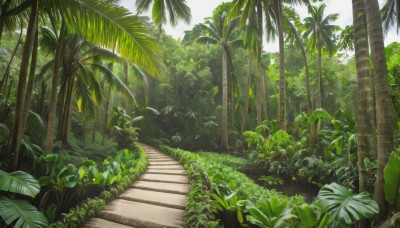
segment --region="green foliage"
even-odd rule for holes
[[[264,175],[260,177],[259,180],[264,181],[265,184],[268,185],[282,185],[284,183],[283,179],[276,177],[270,176],[266,176]]]
[[[317,203],[321,205],[324,210],[329,212],[333,220],[339,224],[351,224],[355,222],[366,218],[370,218],[379,212],[379,208],[377,204],[371,197],[368,193],[364,192],[356,195],[353,195],[352,191],[342,186],[335,183],[323,186],[320,191],[317,198]]]
[[[251,162],[247,159],[243,157],[234,156],[234,155],[218,153],[208,152],[199,152],[195,154],[197,154],[201,157],[206,160],[212,160],[215,162],[232,168],[238,170],[251,167]]]
[[[36,207],[32,206],[29,202],[20,200],[12,200],[0,195],[0,216],[4,221],[8,225],[15,223],[13,226],[17,228],[21,227],[25,228],[34,227],[48,227],[48,223],[46,217],[39,211],[38,211]]]
[[[94,217],[97,212],[104,208],[105,203],[110,202],[126,189],[146,170],[148,162],[146,153],[140,145],[136,145],[137,156],[135,152],[126,150],[120,151],[113,161],[106,159],[103,164],[98,165],[94,162],[89,160],[83,161],[79,172],[81,181],[83,181],[88,185],[90,174],[90,170],[87,174],[83,167],[93,167],[92,170],[98,166],[100,170],[104,168],[109,169],[111,165],[115,170],[118,167],[123,175],[109,186],[103,186],[107,189],[101,193],[100,198],[88,199],[84,201],[74,208],[71,208],[67,214],[63,214],[61,220],[51,224],[51,227],[63,227],[67,228],[72,227],[78,227],[87,220],[92,217]]]
[[[29,196],[33,198],[38,194],[40,190],[40,186],[38,182],[34,177],[27,173],[21,171],[17,171],[12,173],[7,173],[1,170],[0,171],[0,191],[9,192],[11,192],[24,195]]]
[[[390,155],[389,160],[384,169],[384,173],[385,185],[384,184],[385,197],[386,201],[391,205],[397,210],[400,209],[400,161],[399,150],[394,151],[396,152],[392,152],[391,157]]]
[[[277,197],[273,197],[267,200],[262,201],[256,206],[249,201],[246,202],[246,210],[250,214],[245,217],[251,224],[255,224],[259,227],[273,227],[271,228],[286,227],[293,226],[293,220],[298,217],[291,213],[291,209],[288,206],[287,200],[283,200]]]
[[[36,207],[32,206],[29,202],[21,200],[13,200],[6,197],[0,194],[0,216],[4,221],[7,225],[14,224],[14,227],[18,228],[21,227],[47,227],[48,222],[46,218]],[[21,171],[11,173],[7,173],[1,170],[0,171],[0,190],[4,192],[17,193],[34,198],[38,194],[40,190],[39,182],[33,177],[29,174]]]

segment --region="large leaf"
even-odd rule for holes
[[[21,194],[32,197],[34,197],[38,194],[40,190],[40,186],[39,183],[34,177],[27,173],[21,171],[17,171],[12,173],[7,173],[1,170],[0,171],[0,189],[1,191],[10,192]]]
[[[48,222],[45,216],[32,205],[26,201],[18,200],[12,200],[0,195],[0,216],[8,226],[15,221],[14,228],[24,227],[25,228],[48,227]]]
[[[319,120],[324,121],[329,120],[331,118],[330,114],[326,111],[324,109],[318,108],[309,116],[309,123],[314,123]]]
[[[317,199],[323,209],[329,211],[330,214],[333,220],[340,223],[352,224],[356,221],[366,218],[370,218],[374,215],[379,212],[379,208],[377,204],[371,197],[368,193],[364,192],[356,195],[353,195],[352,191],[342,186],[335,183],[332,183],[321,188],[318,194]]]
[[[66,22],[69,31],[78,33],[84,35],[86,40],[94,43],[111,50],[115,50],[123,57],[127,58],[133,63],[145,69],[151,74],[160,78],[165,79],[167,70],[163,62],[160,48],[155,39],[148,30],[146,25],[140,17],[132,15],[126,8],[119,6],[112,5],[104,1],[88,0],[66,0],[60,1],[44,0],[40,2],[42,6],[53,10],[58,10]]]
[[[318,221],[317,215],[314,211],[313,208],[306,204],[300,205],[302,206],[297,207],[297,211],[300,219],[302,223],[305,227],[312,227],[316,225]]]
[[[398,210],[400,207],[400,155],[395,152],[393,152],[390,157],[388,162],[384,169],[384,178],[385,182],[384,186],[385,198],[388,203],[395,206]]]

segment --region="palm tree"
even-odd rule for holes
[[[317,49],[318,53],[318,76],[317,97],[316,108],[322,108],[323,91],[322,70],[321,55],[322,57],[322,50],[323,46],[331,55],[334,50],[334,42],[332,38],[338,29],[337,25],[331,25],[336,19],[337,21],[338,14],[330,14],[325,17],[325,14],[324,16],[326,5],[322,4],[318,6],[309,6],[308,9],[311,16],[305,18],[304,21],[305,31],[303,35],[309,39],[309,44],[312,49]]]
[[[374,198],[377,202],[383,215],[387,212],[388,208],[385,201],[383,185],[384,187],[384,181],[383,170],[393,149],[393,130],[391,122],[391,112],[393,108],[389,92],[388,73],[385,52],[381,16],[379,10],[379,5],[378,0],[364,0],[368,32],[368,37],[370,42],[370,46],[373,68],[373,74],[375,85],[376,112],[377,134],[377,148],[378,158],[377,177],[374,192]]]
[[[264,19],[265,19],[266,27],[270,29],[267,30],[267,37],[270,38],[276,33],[273,24],[273,20],[270,16],[270,14],[266,14],[265,18],[263,9],[270,9],[270,5],[268,1],[256,0],[247,1],[233,0],[229,18],[234,18],[240,15],[240,25],[244,30],[244,44],[247,49],[251,50],[257,62],[257,87],[256,91],[257,97],[257,124],[261,124],[263,116],[265,119],[267,116],[266,99],[265,88],[264,73],[262,65],[263,38],[264,30]]]
[[[222,52],[222,99],[221,128],[221,144],[222,148],[227,149],[228,147],[228,135],[227,122],[228,114],[227,116],[228,100],[228,61],[232,72],[233,71],[232,67],[233,67],[231,56],[229,48],[232,44],[244,42],[242,40],[234,39],[234,32],[239,23],[239,18],[236,18],[230,21],[226,20],[228,10],[230,6],[230,3],[224,3],[215,9],[213,16],[213,21],[208,20],[205,24],[200,25],[203,30],[207,33],[207,36],[203,36],[198,38],[198,42],[202,43],[211,44],[217,44],[221,46]]]
[[[384,5],[381,10],[381,13],[383,22],[384,32],[386,33],[392,26],[396,25],[396,29],[399,30],[400,28],[400,4],[399,0],[386,0],[385,4]]]
[[[375,117],[372,85],[370,72],[369,53],[367,28],[364,4],[363,0],[353,0],[353,12],[354,44],[357,71],[358,91],[358,102],[357,125],[357,136],[359,176],[359,192],[367,191],[373,193],[368,188],[368,181],[372,175],[367,168],[364,161],[367,158],[371,159],[375,156],[373,152],[376,151],[375,122]]]
[[[301,32],[305,26],[300,22],[300,18],[298,14],[291,8],[284,8],[284,27],[286,30],[286,38],[291,42],[298,46],[301,50],[301,52],[303,57],[306,77],[307,102],[307,114],[310,115],[312,114],[312,107],[310,87],[309,78],[309,68],[308,61],[306,53],[306,48],[305,43],[303,37],[301,37]]]
[[[104,3],[93,0],[72,0],[60,1],[44,0],[38,1],[34,0],[29,2],[28,8],[30,7],[31,17],[28,24],[27,37],[33,37],[34,35],[37,19],[33,20],[33,17],[39,14],[38,11],[43,11],[57,15],[52,18],[56,18],[61,15],[64,23],[60,30],[59,41],[62,40],[63,34],[65,30],[79,34],[84,34],[87,40],[96,44],[100,44],[104,47],[117,51],[122,56],[126,58],[133,63],[144,68],[151,74],[165,76],[167,71],[163,63],[163,59],[161,55],[161,51],[156,42],[155,38],[150,34],[141,18],[134,16],[125,8]],[[15,123],[13,140],[11,151],[13,161],[10,170],[15,170],[18,162],[20,146],[24,129],[22,120],[23,106],[25,101],[26,77],[30,51],[32,47],[34,39],[30,38],[25,40],[24,52],[21,64],[21,70],[19,78]],[[54,67],[49,116],[47,137],[45,141],[45,151],[49,153],[52,149],[55,114],[55,109],[57,102],[57,77],[59,72],[57,67]],[[57,46],[56,57],[61,53],[61,45]],[[22,10],[13,13],[18,15]],[[60,23],[52,23],[56,25]]]
[[[0,3],[0,43],[1,41],[3,32],[5,27],[6,27],[11,31],[15,30],[16,25],[21,23],[21,21],[28,21],[29,15],[27,11],[25,10],[32,6],[33,2],[32,1],[16,0],[1,0]]]
[[[139,14],[143,11],[147,11],[150,7],[151,3],[153,3],[152,10],[152,18],[156,26],[158,27],[160,34],[159,39],[161,36],[162,26],[167,23],[167,12],[168,10],[169,22],[172,26],[176,26],[179,20],[182,20],[187,23],[190,23],[191,17],[191,12],[190,8],[186,5],[186,0],[153,0],[155,1],[147,0],[137,0],[136,3],[137,13]]]

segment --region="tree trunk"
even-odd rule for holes
[[[249,101],[249,93],[251,82],[251,77],[253,61],[252,60],[253,57],[251,52],[249,50],[248,68],[247,77],[246,88],[244,94],[244,101],[245,103],[243,108],[243,112],[241,130],[240,135],[242,136],[244,132],[247,127],[247,120]]]
[[[64,145],[68,145],[68,138],[70,130],[70,127],[72,115],[72,100],[73,92],[74,80],[74,76],[72,75],[71,74],[68,78],[66,94],[66,98],[64,108],[62,125],[61,126],[61,139]]]
[[[57,99],[57,87],[59,75],[59,69],[61,61],[61,55],[62,47],[64,36],[66,30],[66,26],[64,21],[63,19],[62,24],[60,30],[60,35],[59,35],[56,49],[54,66],[53,70],[53,74],[50,100],[49,111],[48,121],[47,132],[46,138],[44,144],[44,150],[46,154],[52,153],[53,145],[54,134],[55,122],[56,113]]]
[[[39,44],[38,37],[38,30],[36,30],[34,42],[34,44],[32,52],[32,57],[30,67],[30,71],[27,88],[26,92],[24,108],[24,112],[23,127],[24,127],[23,132],[25,131],[26,123],[27,125],[27,120],[29,115],[31,100],[35,79],[36,66],[37,60],[38,48]]]
[[[277,4],[278,18],[277,18],[279,37],[279,53],[280,57],[279,64],[279,71],[280,75],[279,84],[279,116],[280,130],[285,130],[286,132],[286,108],[285,87],[285,73],[284,52],[284,35],[282,19],[282,5],[281,1]]]
[[[307,99],[307,114],[310,115],[311,115],[313,110],[312,106],[311,95],[309,77],[309,69],[307,57],[304,44],[299,35],[299,39],[302,55],[303,55],[304,65],[306,73],[306,81]]]
[[[228,149],[228,139],[227,120],[227,116],[228,96],[228,70],[227,55],[225,50],[223,47],[222,64],[222,102],[221,123],[221,145],[222,149]]]
[[[322,90],[322,65],[321,46],[320,39],[318,39],[318,59],[318,77],[317,94],[317,102],[316,106],[317,108],[321,108],[322,106],[323,93]]]
[[[26,90],[26,81],[28,70],[28,66],[37,28],[38,2],[38,0],[33,0],[32,5],[27,32],[26,39],[24,45],[21,63],[18,86],[16,105],[13,138],[11,148],[11,163],[9,168],[11,172],[17,170],[19,158],[20,146],[22,141],[23,133],[24,125],[23,127],[24,111],[24,102]]]
[[[110,86],[109,91],[107,99],[105,106],[105,114],[104,125],[103,134],[102,145],[104,145],[105,141],[105,136],[108,135],[108,126],[109,110],[111,95],[112,89],[110,84]],[[113,63],[109,63],[108,66],[107,66],[110,71],[113,71]]]
[[[368,34],[370,45],[374,74],[376,105],[377,137],[377,146],[378,158],[377,177],[374,192],[374,198],[377,202],[380,208],[380,214],[384,215],[389,211],[385,200],[383,186],[384,188],[384,181],[383,170],[393,149],[393,131],[391,121],[391,111],[393,109],[389,92],[388,75],[386,58],[385,53],[381,17],[379,7],[378,0],[364,0],[366,16],[368,28]]]
[[[370,73],[369,56],[368,38],[364,4],[363,0],[352,0],[353,8],[354,39],[358,86],[358,101],[357,124],[357,146],[358,156],[359,178],[359,192],[369,191],[371,194],[373,190],[368,188],[368,180],[372,177],[372,173],[365,166],[364,160],[367,158],[371,159],[371,158],[375,157],[372,153],[376,151],[375,123],[374,119],[375,119],[373,95],[372,85]]]
[[[23,25],[21,22],[20,34],[16,45],[14,49],[11,57],[10,60],[7,65],[6,70],[5,70],[1,81],[0,82],[0,91],[3,91],[3,85],[4,87],[4,94],[6,91],[7,87],[7,83],[11,67],[11,65],[13,61],[17,51],[18,51],[19,46],[22,40],[23,30]]]
[[[262,62],[261,64],[262,59],[261,59],[263,47],[263,17],[262,4],[259,0],[256,4],[257,11],[257,15],[258,37],[259,45],[257,48],[257,85],[256,89],[257,99],[256,106],[257,106],[256,110],[257,115],[256,120],[257,118],[257,125],[260,125],[262,122],[262,105],[264,101],[265,96],[264,98],[262,91],[264,87],[265,91],[265,87],[261,85],[263,85],[263,81],[261,77],[263,77],[262,70]]]

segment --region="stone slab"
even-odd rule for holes
[[[163,165],[159,166],[161,165],[153,165],[149,164],[148,167],[149,169],[153,169],[168,170],[181,169],[181,170],[185,168],[181,165],[167,165],[161,166]]]
[[[166,183],[142,181],[138,180],[130,187],[139,189],[155,191],[170,193],[182,194],[187,195],[189,192],[189,185],[187,184]]]
[[[187,176],[170,175],[156,174],[149,174],[145,173],[140,176],[139,180],[151,181],[156,182],[176,183],[189,183],[189,180]]]
[[[100,211],[98,214],[99,217],[106,220],[120,223],[125,225],[137,227],[149,227],[153,228],[164,227],[182,227],[184,223],[183,219],[184,217],[184,210],[170,208],[158,206],[142,203],[124,200],[122,199],[117,199],[106,205],[104,210]]]
[[[113,222],[109,221],[99,218],[92,218],[86,222],[83,227],[84,228],[130,228],[134,226],[128,226]]]
[[[154,161],[150,160],[149,163],[149,165],[156,165],[160,166],[171,165],[180,165],[180,163],[176,161],[173,160],[169,161]]]
[[[119,198],[127,200],[145,203],[161,206],[173,208],[180,209],[184,210],[186,208],[187,200],[188,196],[180,194],[168,193],[153,191],[138,189],[134,189],[132,188],[127,190],[122,194],[117,198]]]
[[[148,168],[150,169],[147,169],[146,173],[151,174],[157,174],[174,175],[186,175],[186,170],[182,169],[176,170],[163,170]]]

